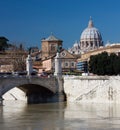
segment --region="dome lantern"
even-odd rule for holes
[[[88,24],[88,28],[90,28],[94,27],[94,26],[91,16]]]

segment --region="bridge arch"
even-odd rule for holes
[[[52,77],[54,78],[48,78],[32,77],[31,78],[25,77],[10,77],[4,78],[5,77],[1,78],[0,83],[0,96],[3,97],[1,96],[10,90],[16,87],[20,88],[21,89],[26,93],[28,101],[28,103],[34,103],[47,102],[58,101],[59,96],[58,96],[60,92],[59,91],[59,84],[56,78]]]
[[[17,77],[10,77],[8,78],[2,78],[0,81],[0,96],[1,96],[7,92],[8,91],[15,87],[18,87],[27,85],[27,86],[31,84],[32,85],[37,85],[45,88],[49,90],[54,93],[57,91],[56,84],[54,79],[49,79],[41,78],[43,79],[38,78],[34,78],[36,77],[29,79],[25,77],[19,77],[21,78]]]

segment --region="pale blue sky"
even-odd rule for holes
[[[63,45],[66,49],[70,47],[72,47],[73,43],[77,40],[79,41],[82,31],[87,27],[90,15],[91,16],[92,16],[93,21],[96,28],[101,32],[103,39],[103,40],[105,44],[108,39],[110,42],[120,42],[120,0],[0,0],[0,36],[4,36],[8,38],[10,42],[17,43],[24,43],[27,47],[32,46],[36,46],[41,47],[41,39],[45,37],[46,39],[51,33],[52,32],[58,38],[63,40]]]

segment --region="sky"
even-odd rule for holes
[[[73,46],[74,42],[80,40],[80,37],[83,30],[88,26],[88,22],[91,16],[94,23],[94,25],[101,33],[104,43],[104,44],[108,41],[111,43],[116,43],[120,42],[120,0],[0,0],[0,17],[1,15],[0,22],[0,36],[4,36],[8,39],[10,43],[17,44],[23,43],[25,47],[29,47],[36,46],[40,48],[41,48],[41,40],[42,38],[46,38],[51,35],[51,33],[59,39],[63,40],[63,47],[67,49]]]

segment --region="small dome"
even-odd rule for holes
[[[91,18],[90,19],[88,25],[88,26],[82,33],[80,39],[80,44],[81,48],[83,51],[87,51],[92,50],[98,48],[98,47],[103,45],[102,38],[101,34],[100,33],[96,27],[95,29],[93,22]]]
[[[73,47],[67,50],[71,53],[74,54],[80,54],[80,46],[78,42],[76,41],[73,45]]]
[[[73,46],[75,47],[79,47],[79,43],[76,41]]]

